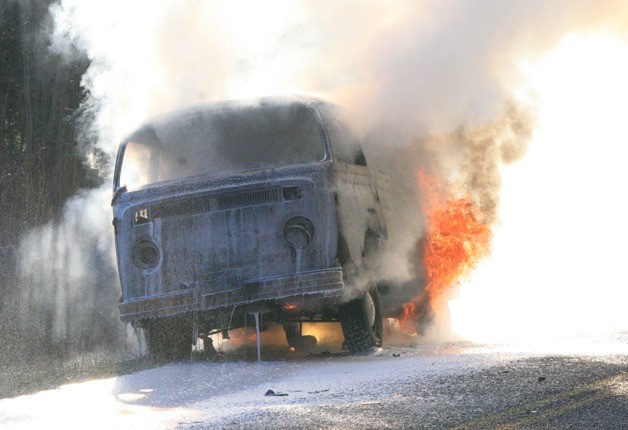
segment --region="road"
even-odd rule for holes
[[[243,361],[241,355],[227,356],[218,362],[189,362],[172,364],[123,376],[66,385],[57,389],[0,401],[0,429],[48,428],[157,429],[457,429],[628,429],[628,333],[616,333],[602,336],[547,340],[542,343],[527,342],[484,344],[457,341],[443,344],[407,343],[390,343],[373,355],[353,357],[335,353],[310,355],[265,350],[265,362]],[[265,395],[271,389],[275,395]]]

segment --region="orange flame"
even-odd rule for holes
[[[453,290],[465,276],[469,275],[481,259],[490,254],[491,228],[480,221],[482,215],[481,210],[468,195],[457,198],[443,198],[438,185],[437,178],[429,176],[423,171],[419,171],[418,179],[422,192],[421,207],[427,221],[427,234],[419,243],[423,252],[423,263],[427,278],[427,283],[424,291],[405,305],[401,317],[402,325],[407,331],[418,322],[427,320],[452,296]]]

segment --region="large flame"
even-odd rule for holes
[[[403,306],[403,314],[401,318],[403,327],[408,330],[427,322],[434,317],[433,312],[438,312],[454,294],[456,288],[462,279],[469,275],[479,261],[490,253],[491,230],[489,226],[482,222],[482,212],[469,195],[458,197],[451,197],[451,193],[446,191],[436,176],[431,176],[421,169],[418,175],[418,179],[422,192],[421,207],[427,223],[427,233],[418,246],[422,247],[423,264],[426,275],[426,285],[424,291]]]

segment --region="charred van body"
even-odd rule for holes
[[[192,337],[242,327],[249,312],[264,312],[265,320],[283,323],[290,344],[298,344],[300,321],[341,321],[348,350],[362,353],[382,344],[382,308],[378,287],[368,276],[369,262],[385,249],[387,231],[374,171],[368,167],[359,144],[340,120],[333,105],[311,98],[284,98],[244,103],[228,102],[190,109],[155,121],[138,130],[120,146],[115,170],[113,208],[117,255],[123,297],[119,306],[122,320],[144,327],[152,353],[170,358],[189,353]]]

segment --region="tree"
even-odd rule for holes
[[[65,201],[80,189],[94,187],[102,181],[95,172],[88,167],[80,150],[81,146],[77,140],[80,106],[86,95],[79,82],[90,63],[85,55],[77,55],[72,59],[63,58],[49,51],[52,22],[49,12],[50,0],[9,0],[0,4],[0,321],[0,337],[4,340],[13,337],[18,337],[30,328],[18,326],[16,314],[22,312],[15,305],[18,286],[17,249],[20,240],[32,228],[58,218]],[[14,343],[0,341],[0,348],[15,347]],[[5,357],[16,350],[12,348],[0,352]]]

